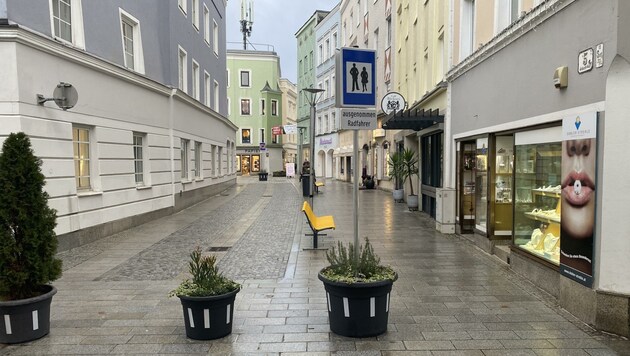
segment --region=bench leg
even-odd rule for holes
[[[313,236],[313,248],[316,249],[318,248],[318,232],[316,231],[314,231]]]

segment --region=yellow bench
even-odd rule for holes
[[[317,250],[318,240],[317,240],[319,232],[330,229],[335,230],[336,226],[332,215],[322,216],[316,216],[313,211],[308,201],[304,201],[303,205],[302,210],[305,214],[310,227],[313,232],[313,248]]]
[[[322,181],[316,181],[315,184],[314,183],[316,193],[319,193],[319,187],[321,187],[325,186],[325,183]]]

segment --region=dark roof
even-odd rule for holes
[[[396,111],[389,114],[382,124],[382,128],[386,130],[391,129],[410,129],[415,131],[419,131],[439,123],[444,123],[444,115],[439,115],[439,109],[432,110],[418,109],[411,109],[406,111]]]

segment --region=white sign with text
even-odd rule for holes
[[[357,109],[343,108],[340,109],[341,125],[341,129],[354,130],[373,130],[377,128],[377,116],[376,109]]]

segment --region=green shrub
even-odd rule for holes
[[[321,271],[322,275],[331,280],[350,284],[360,282],[371,282],[396,279],[396,274],[391,267],[381,265],[379,257],[375,254],[372,246],[367,237],[364,245],[359,245],[359,257],[357,258],[354,253],[354,245],[350,242],[347,247],[339,240],[337,247],[333,246],[326,254],[327,259],[330,265]]]
[[[189,271],[192,276],[192,280],[188,279],[184,280],[178,287],[169,293],[169,296],[179,296],[202,297],[215,296],[225,294],[231,292],[240,288],[240,285],[231,280],[219,273],[216,267],[216,256],[202,256],[202,250],[198,246],[190,255],[191,260],[189,263]]]
[[[34,155],[29,138],[23,133],[12,133],[5,139],[0,156],[0,300],[15,300],[29,298],[42,294],[42,286],[61,277],[61,261],[55,257],[58,242],[54,229],[56,225],[56,211],[48,207],[48,195],[43,189],[46,180],[41,171],[41,161]]]

